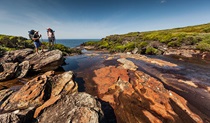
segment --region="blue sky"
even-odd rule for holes
[[[194,25],[208,23],[210,22],[210,0],[1,0],[0,9],[0,34],[5,34],[9,35],[22,36],[28,38],[27,32],[31,29],[39,30],[45,39],[46,37],[46,28],[50,27],[55,30],[56,38],[102,38],[109,35],[116,34],[122,34],[130,32],[140,31],[148,31],[164,29]]]

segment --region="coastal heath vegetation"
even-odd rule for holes
[[[184,47],[190,49],[195,49],[203,51],[210,51],[210,23],[207,24],[204,24],[200,25],[177,28],[172,29],[162,30],[143,32],[131,32],[126,34],[118,35],[111,35],[101,39],[99,42],[96,42],[92,41],[84,43],[83,45],[87,46],[88,45],[95,46],[96,49],[105,49],[110,51],[111,52],[131,52],[134,48],[138,48],[138,53],[145,54],[162,54],[166,48],[182,48]]]
[[[23,37],[19,36],[13,36],[0,34],[0,56],[4,54],[7,51],[17,50],[20,49],[29,48],[33,49],[34,47],[33,41]],[[65,55],[74,54],[74,53],[79,54],[81,54],[81,50],[67,47],[61,44],[55,44],[55,47],[53,48],[61,50]],[[48,46],[48,42],[42,41],[44,42],[42,42],[46,49]]]

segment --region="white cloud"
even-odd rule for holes
[[[161,0],[160,3],[162,4],[168,2],[165,0]]]

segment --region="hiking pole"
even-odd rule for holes
[[[43,43],[43,39],[41,35],[41,43],[43,50],[45,48]]]
[[[43,42],[42,36],[41,38],[41,42]]]
[[[54,41],[52,42],[53,44],[53,49],[55,49],[56,40],[54,36]]]
[[[26,39],[24,42],[24,48],[26,48]]]

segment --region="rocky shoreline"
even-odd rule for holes
[[[162,60],[150,58],[139,54],[127,54],[123,53],[115,54],[110,54],[105,58],[105,62],[116,60],[117,64],[111,65],[106,65],[91,71],[91,73],[83,73],[88,75],[93,73],[91,80],[95,83],[94,89],[95,87],[96,97],[85,92],[78,92],[79,85],[75,78],[75,74],[72,70],[57,74],[51,70],[55,70],[64,63],[62,52],[58,50],[47,51],[39,55],[34,54],[31,50],[25,48],[25,50],[10,52],[3,56],[0,60],[2,62],[0,74],[1,79],[0,81],[4,81],[18,77],[23,78],[32,73],[41,74],[29,80],[17,91],[13,91],[10,89],[4,89],[0,90],[0,121],[7,123],[46,122],[81,122],[85,123],[112,122],[116,122],[120,123],[127,122],[133,123],[140,122],[162,123],[169,122],[177,122],[190,123],[194,122],[199,123],[206,123],[210,122],[209,113],[210,107],[206,106],[210,98],[209,99],[210,86],[206,86],[206,88],[192,88],[185,91],[192,92],[196,91],[197,94],[204,97],[203,101],[206,100],[205,104],[196,103],[192,103],[193,96],[180,91],[177,87],[182,86],[180,89],[187,89],[188,85],[176,86],[173,82],[173,77],[164,77],[167,75],[157,73],[155,77],[151,76],[147,72],[140,70],[139,65],[129,59],[134,59],[138,61],[143,61],[149,64],[153,64],[156,68],[163,68],[167,70],[183,70],[179,65]],[[203,95],[201,91],[205,91],[207,95]],[[88,54],[93,57],[98,54]],[[205,106],[206,110],[202,111]]]

